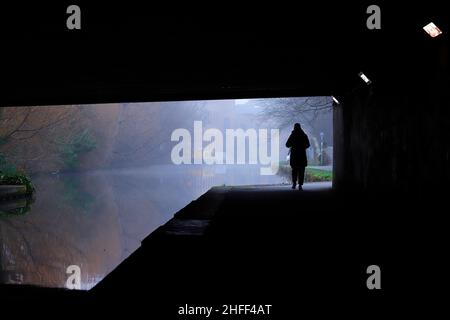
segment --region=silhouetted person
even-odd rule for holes
[[[286,147],[290,148],[290,165],[292,169],[292,189],[296,188],[297,180],[299,186],[299,190],[302,190],[302,184],[303,186],[305,168],[307,164],[306,149],[310,147],[310,143],[308,137],[301,127],[299,123],[295,123],[294,128],[288,139],[286,143]]]

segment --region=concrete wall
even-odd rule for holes
[[[448,60],[443,59],[441,63],[430,66],[426,69],[418,70],[418,74],[407,79],[384,79],[383,86],[374,83],[372,87],[363,85],[344,98],[342,104],[334,106],[334,188],[339,189],[418,191],[429,191],[437,187],[448,188],[447,184],[450,183],[450,163],[449,159],[450,147],[450,118],[449,95],[446,86],[449,82],[448,75]],[[395,81],[399,82],[396,86]]]

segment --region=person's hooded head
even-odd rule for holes
[[[294,132],[300,132],[302,131],[300,123],[295,123],[294,126]]]

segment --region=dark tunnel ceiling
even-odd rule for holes
[[[278,96],[326,95],[343,92],[354,86],[356,74],[363,69],[370,77],[388,82],[392,80],[392,69],[408,73],[420,58],[425,59],[431,42],[421,28],[432,20],[445,29],[441,7],[395,7],[382,5],[382,30],[371,31],[366,28],[366,5],[309,5],[257,7],[244,10],[240,7],[212,8],[173,8],[166,10],[154,7],[82,4],[82,31],[68,31],[65,27],[65,2],[48,6],[37,4],[24,10],[22,6],[1,9],[7,15],[2,29],[2,105],[56,104],[223,98]]]

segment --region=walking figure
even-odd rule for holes
[[[310,147],[310,143],[308,137],[301,127],[300,123],[295,123],[294,128],[288,139],[286,143],[286,147],[290,148],[290,165],[292,169],[292,189],[295,189],[298,181],[299,190],[303,190],[302,187],[304,179],[305,168],[307,165],[306,149]]]

